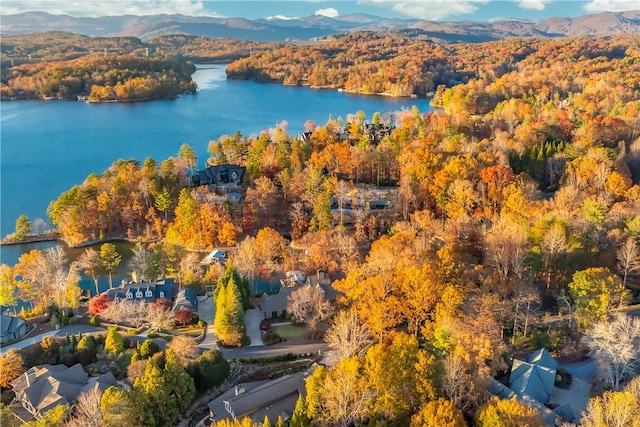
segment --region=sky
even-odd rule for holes
[[[165,13],[171,14],[178,13],[191,16],[242,17],[250,19],[271,18],[289,19],[314,15],[334,17],[351,13],[365,13],[390,18],[417,18],[431,20],[458,21],[470,20],[475,21],[488,21],[501,19],[540,20],[552,17],[571,17],[608,11],[640,10],[640,0],[343,0],[339,1],[331,0],[188,0],[0,0],[0,16],[28,11],[43,11],[55,14],[90,17],[131,14],[142,15]]]

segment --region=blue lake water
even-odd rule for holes
[[[428,99],[393,98],[353,95],[331,90],[317,90],[248,81],[227,81],[223,65],[212,67],[200,69],[192,76],[199,86],[198,94],[182,96],[176,99],[133,103],[94,104],[66,101],[17,101],[0,103],[0,231],[2,237],[14,231],[16,219],[23,213],[31,219],[41,218],[48,222],[46,210],[49,203],[74,185],[79,184],[91,173],[100,174],[116,160],[134,158],[142,161],[148,157],[161,161],[176,154],[183,143],[191,145],[197,152],[200,166],[204,166],[209,141],[241,131],[243,135],[257,134],[262,130],[276,127],[282,121],[287,121],[289,134],[295,135],[303,131],[305,121],[311,119],[323,125],[330,116],[344,118],[361,110],[370,118],[377,111],[383,114],[417,106],[422,112],[431,110]],[[0,261],[13,266],[21,254],[30,250],[51,247],[52,243],[0,247]]]

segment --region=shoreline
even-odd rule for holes
[[[57,232],[47,232],[49,233],[33,234],[27,236],[21,240],[17,240],[10,237],[6,237],[0,240],[0,246],[8,246],[24,244],[35,243],[60,240],[60,234]]]

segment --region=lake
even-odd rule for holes
[[[369,119],[377,111],[383,114],[417,106],[422,112],[431,110],[428,99],[392,98],[349,94],[332,90],[320,90],[244,81],[226,80],[224,65],[201,67],[192,75],[200,90],[195,94],[182,96],[173,100],[157,100],[145,102],[96,104],[68,101],[18,101],[0,102],[0,214],[0,233],[2,237],[14,231],[16,219],[23,213],[33,222],[37,217],[47,220],[46,210],[50,202],[74,185],[79,184],[91,173],[100,174],[116,160],[134,158],[142,161],[148,157],[161,161],[171,156],[176,156],[181,145],[186,142],[196,150],[201,168],[206,162],[208,142],[239,131],[244,135],[258,134],[262,130],[276,127],[282,121],[287,121],[289,134],[296,135],[304,130],[304,122],[310,119],[324,125],[331,114],[336,119],[363,110]],[[42,249],[54,245],[49,243],[0,247],[1,263],[15,265],[20,254],[32,249]]]

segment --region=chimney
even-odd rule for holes
[[[34,384],[36,379],[36,374],[34,369],[32,368],[25,372],[27,385],[28,387]]]

